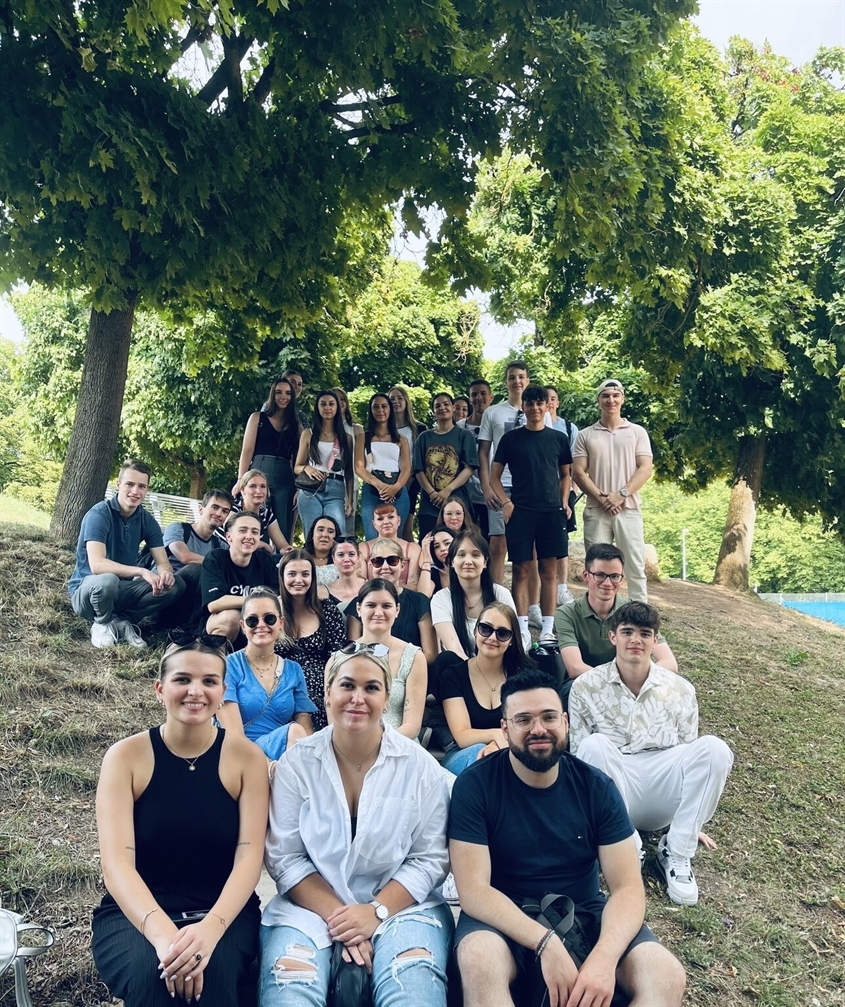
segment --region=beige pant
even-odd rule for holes
[[[584,509],[583,520],[585,551],[595,544],[603,543],[614,544],[623,552],[625,558],[624,565],[627,584],[627,593],[630,600],[647,602],[647,585],[645,573],[645,560],[644,535],[642,514],[640,510],[627,508],[612,516],[599,507],[588,507]]]

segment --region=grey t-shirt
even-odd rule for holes
[[[191,525],[185,522],[176,521],[169,524],[164,531],[163,541],[169,555],[174,572],[178,572],[184,565],[173,553],[169,546],[174,543],[183,542],[190,551],[204,557],[216,547],[219,547],[219,543],[215,543],[215,536],[214,532],[206,539],[201,538]],[[190,530],[186,539],[186,524]]]

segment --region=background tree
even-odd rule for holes
[[[101,494],[114,459],[135,306],[236,309],[260,338],[296,331],[333,301],[336,280],[349,266],[344,224],[349,215],[366,215],[405,194],[402,214],[408,227],[420,229],[420,209],[438,203],[457,227],[473,189],[475,157],[497,152],[504,130],[518,149],[529,149],[578,195],[580,227],[597,228],[593,212],[608,191],[619,206],[636,197],[636,186],[625,182],[635,168],[642,67],[673,21],[694,9],[693,0],[656,0],[651,4],[580,1],[561,9],[547,0],[521,5],[497,0],[483,7],[436,4],[257,2],[152,3],[118,0],[66,7],[13,1],[0,10],[0,88],[5,97],[0,151],[0,278],[85,290],[91,308],[79,402],[53,522],[56,534],[73,538],[82,514]],[[201,44],[212,63],[199,82],[188,75],[188,60]]]

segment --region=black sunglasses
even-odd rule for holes
[[[476,625],[476,630],[482,638],[486,639],[495,634],[497,641],[501,643],[509,643],[513,636],[513,630],[502,627],[494,627],[488,623],[479,621]]]
[[[266,626],[274,626],[278,621],[278,616],[273,612],[260,615],[252,615],[248,616],[244,619],[244,623],[249,629],[254,629],[263,621]]]
[[[370,559],[370,563],[375,567],[380,567],[385,564],[392,568],[399,566],[402,561],[401,557],[394,555],[379,557],[372,556]]]
[[[183,629],[174,629],[169,632],[168,637],[169,642],[179,647],[187,647],[197,641],[207,648],[219,650],[229,646],[229,639],[223,635],[211,635],[201,631],[197,632]]]

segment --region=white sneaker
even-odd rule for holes
[[[566,584],[559,584],[557,592],[557,602],[558,606],[572,604],[576,601],[571,592]]]
[[[91,629],[91,643],[95,648],[102,649],[113,647],[120,641],[120,620],[113,619],[106,623],[93,622]]]
[[[524,649],[526,653],[530,652],[533,643],[530,629],[525,629],[521,631],[521,638]]]
[[[541,635],[538,641],[538,646],[541,648],[558,648],[558,642],[556,637],[553,633],[546,635]]]
[[[698,888],[691,865],[690,858],[675,855],[669,849],[667,843],[667,837],[665,833],[659,842],[656,858],[656,865],[664,877],[667,885],[667,893],[671,901],[679,905],[690,906],[698,904]]]
[[[447,876],[441,888],[441,893],[446,902],[451,905],[459,905],[459,898],[456,886],[454,875],[450,872]]]
[[[542,627],[542,613],[539,604],[534,604],[529,606],[528,615],[528,621],[529,627],[533,628],[539,631]]]
[[[117,620],[120,638],[124,642],[137,649],[146,649],[147,645],[137,628],[131,624],[128,620],[120,619]]]

